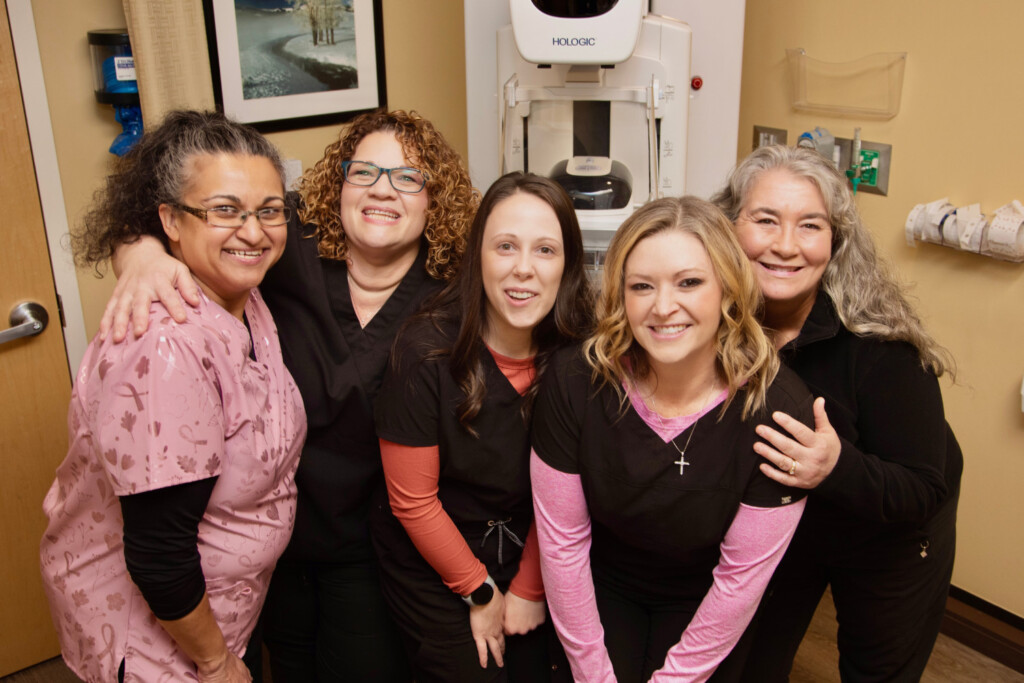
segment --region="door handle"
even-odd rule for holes
[[[0,331],[0,345],[23,337],[34,336],[43,332],[47,325],[49,317],[44,307],[34,302],[22,302],[13,308],[9,317],[10,328]]]

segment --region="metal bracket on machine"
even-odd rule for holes
[[[502,174],[507,173],[506,154],[508,135],[512,117],[509,110],[515,110],[514,116],[522,120],[529,116],[531,101],[614,101],[645,105],[648,121],[648,151],[650,182],[649,200],[661,197],[659,174],[656,121],[660,116],[658,105],[659,99],[659,81],[653,77],[649,86],[611,88],[519,86],[518,74],[513,74],[501,88],[501,122],[499,160]]]

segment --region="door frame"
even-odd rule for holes
[[[6,0],[8,17],[10,24],[36,178],[49,250],[49,258],[56,291],[60,298],[64,320],[63,334],[70,375],[73,379],[84,355],[88,343],[76,271],[68,244],[68,222],[45,86],[31,0]],[[0,328],[7,328],[6,311],[0,311]],[[53,322],[58,322],[57,316],[52,316]]]

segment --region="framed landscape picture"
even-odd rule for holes
[[[266,132],[330,124],[347,120],[359,112],[386,106],[382,29],[382,0],[203,0],[216,102],[228,116]]]

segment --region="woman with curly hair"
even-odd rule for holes
[[[735,224],[736,236],[753,265],[764,299],[763,323],[781,357],[816,394],[814,430],[780,415],[773,416],[779,428],[762,427],[767,442],[755,447],[768,461],[761,468],[777,482],[812,492],[792,545],[775,574],[758,617],[747,679],[761,681],[787,681],[798,646],[826,587],[830,584],[839,622],[840,673],[844,681],[918,681],[927,663],[943,616],[954,561],[956,513],[963,457],[945,417],[937,378],[954,369],[951,357],[926,332],[889,267],[877,257],[871,236],[861,222],[846,180],[827,160],[811,150],[774,146],[759,148],[738,165],[726,186],[714,199]]]
[[[581,341],[591,331],[592,303],[584,262],[582,237],[570,198],[558,184],[539,176],[515,172],[499,178],[486,193],[470,230],[467,250],[457,278],[400,334],[375,409],[390,503],[371,512],[372,537],[381,555],[385,595],[406,635],[417,683],[486,681],[539,682],[551,677],[543,588],[541,584],[529,480],[529,418],[541,379],[555,350]]]
[[[558,353],[544,379],[534,412],[531,470],[544,585],[553,620],[577,681],[633,683],[650,680],[734,680],[738,671],[718,666],[737,645],[798,522],[805,504],[801,492],[773,481],[758,469],[755,426],[775,409],[811,421],[811,399],[802,381],[782,367],[757,318],[759,299],[755,278],[726,218],[712,204],[693,197],[659,199],[637,210],[613,236],[606,258],[596,332],[578,349]]]
[[[253,680],[241,657],[257,621],[275,563],[288,544],[296,505],[295,473],[306,428],[301,397],[285,366],[273,319],[256,287],[284,250],[290,209],[285,205],[283,169],[277,150],[256,131],[214,113],[176,111],[151,130],[117,164],[73,240],[79,265],[89,265],[110,255],[102,243],[113,230],[125,238],[145,236],[166,245],[200,290],[199,303],[181,323],[173,321],[159,302],[152,305],[153,326],[143,335],[120,344],[98,338],[91,341],[75,380],[69,412],[69,451],[42,505],[49,521],[41,546],[42,574],[65,662],[88,683],[168,681],[245,682]]]
[[[325,157],[303,175],[297,194],[289,197],[299,216],[289,224],[287,255],[267,275],[261,290],[277,322],[286,362],[300,389],[308,413],[309,430],[296,478],[300,495],[293,538],[274,575],[263,615],[275,683],[346,680],[399,681],[411,678],[401,642],[381,594],[377,561],[370,541],[367,520],[374,491],[383,485],[379,450],[371,407],[380,385],[395,334],[403,322],[455,272],[478,198],[462,161],[433,125],[415,113],[377,111],[358,116],[325,151]],[[114,337],[125,334],[129,308],[135,330],[146,327],[141,302],[158,294],[173,314],[184,311],[171,283],[181,283],[181,295],[191,303],[194,294],[154,244],[132,244],[119,247],[117,261],[123,272],[104,322],[113,321]]]

